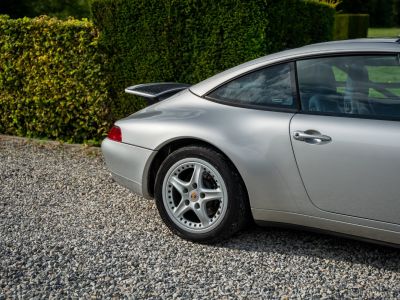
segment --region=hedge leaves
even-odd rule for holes
[[[0,15],[0,132],[8,134],[55,139],[71,142],[100,141],[114,121],[144,107],[145,101],[123,93],[125,87],[140,83],[173,81],[187,83],[196,83],[218,72],[246,61],[280,50],[332,39],[334,9],[315,1],[299,0],[255,0],[251,1],[233,0],[92,0],[92,10],[94,25],[88,21],[69,20],[63,21],[47,17],[15,19]]]
[[[10,19],[5,16],[0,16],[0,132],[16,135],[32,137],[42,137],[73,142],[81,142],[100,139],[108,130],[112,121],[110,116],[108,88],[109,84],[108,75],[102,71],[102,66],[108,62],[107,57],[98,53],[98,32],[90,22],[73,20],[62,21],[45,17],[36,18]]]

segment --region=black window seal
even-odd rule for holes
[[[206,100],[231,106],[238,107],[254,109],[275,111],[293,112],[306,113],[302,109],[300,96],[298,83],[297,68],[297,62],[301,60],[314,59],[326,57],[358,56],[375,55],[387,56],[390,55],[399,55],[400,58],[400,52],[386,51],[378,51],[380,50],[372,51],[354,51],[350,50],[345,52],[335,53],[316,53],[306,54],[303,56],[298,56],[291,58],[287,58],[249,70],[234,77],[221,83],[210,90],[202,96],[195,95]],[[296,83],[297,97],[298,101],[297,106],[299,108],[289,108],[277,109],[273,107],[267,106],[250,105],[234,103],[230,101],[225,101],[218,99],[213,98],[208,95],[220,87],[234,80],[253,72],[270,67],[277,65],[284,64],[289,64],[294,62],[294,68],[296,72]]]
[[[277,65],[285,64],[296,63],[301,60],[305,60],[317,58],[330,57],[353,56],[377,55],[385,56],[390,55],[400,55],[400,52],[378,51],[367,51],[363,52],[357,51],[345,51],[347,52],[333,53],[320,53],[316,54],[314,53],[310,54],[306,54],[303,56],[298,56],[291,58],[285,58],[281,60],[252,69],[240,74],[221,83],[205,93],[204,95],[198,97],[204,98],[217,89],[222,86],[234,80],[253,72]]]
[[[300,92],[298,82],[297,65],[296,61],[292,61],[291,64],[292,72],[290,73],[294,73],[290,76],[292,76],[292,89],[294,89],[293,93],[294,95],[294,99],[296,100],[297,106],[297,110],[298,112],[302,111],[302,105],[300,96]]]
[[[294,113],[298,112],[297,108],[290,107],[288,108],[282,106],[262,105],[249,104],[239,103],[241,102],[236,103],[232,101],[227,101],[210,97],[211,96],[206,96],[203,98],[209,101],[217,103],[234,107],[238,107],[243,108],[261,110],[265,111],[282,112],[287,112]]]
[[[349,118],[354,119],[364,119],[368,120],[385,121],[400,121],[400,116],[392,116],[374,115],[370,115],[350,114],[341,113],[321,112],[311,112],[313,111],[307,112],[301,111],[296,114],[307,115],[321,116],[328,117]]]

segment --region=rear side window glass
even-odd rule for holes
[[[267,107],[273,107],[294,108],[296,104],[293,96],[293,92],[291,82],[291,69],[289,64],[281,64],[273,66],[247,74],[239,78],[235,79],[211,92],[207,97],[213,99],[234,104]]]
[[[339,115],[367,116],[374,118],[400,118],[400,69],[399,60],[397,55],[368,55],[364,56],[349,56],[331,57],[302,60],[297,62],[297,69],[300,97],[303,111],[308,112]]]

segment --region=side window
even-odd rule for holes
[[[400,67],[397,55],[369,55],[367,56],[354,56],[321,58],[298,61],[297,66],[298,81],[301,101],[303,111],[308,112],[321,113],[339,115],[356,115],[380,118],[385,118],[400,117]]]
[[[291,69],[289,64],[280,64],[250,73],[231,81],[215,90],[208,95],[209,98],[234,104],[267,107],[295,108],[296,104],[293,96],[293,92],[291,84],[290,69]]]
[[[339,113],[343,111],[343,98],[345,91],[345,87],[348,75],[345,69],[336,62],[336,58],[318,58],[299,61],[297,63],[297,69],[300,97],[303,111],[311,112],[334,113]]]

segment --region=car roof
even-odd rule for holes
[[[223,83],[240,75],[249,71],[272,64],[289,60],[328,54],[359,53],[374,52],[391,53],[400,51],[400,46],[399,39],[381,39],[383,38],[375,39],[368,38],[366,39],[359,39],[336,41],[313,44],[293,49],[283,51],[268,55],[245,63],[237,66],[215,75],[191,87],[190,90],[195,94],[199,96],[203,96]]]

